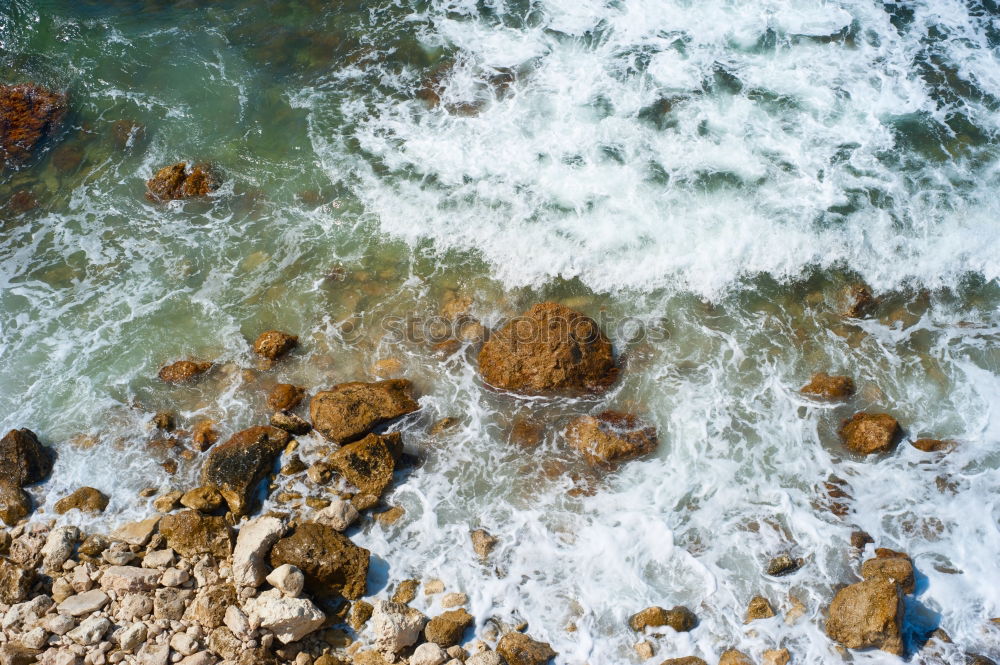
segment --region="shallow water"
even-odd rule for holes
[[[480,637],[523,619],[569,663],[636,663],[626,616],[651,604],[690,606],[701,619],[695,632],[658,638],[656,659],[696,654],[711,662],[729,645],[751,653],[786,645],[799,663],[839,660],[821,626],[834,585],[855,580],[848,535],[862,527],[881,545],[910,552],[921,575],[907,626],[915,646],[938,624],[956,641],[944,661],[962,663],[960,650],[1000,654],[1000,634],[987,620],[1000,615],[1000,453],[998,198],[998,10],[991,2],[681,2],[340,2],[14,2],[0,3],[0,79],[33,80],[69,91],[73,111],[61,139],[30,166],[0,180],[0,427],[31,427],[61,453],[51,480],[33,491],[43,510],[84,482],[113,496],[105,521],[121,522],[150,510],[137,491],[193,483],[197,465],[183,460],[173,478],[159,466],[167,452],[148,452],[154,411],[177,409],[182,428],[211,417],[225,435],[264,420],[266,390],[281,380],[318,390],[341,381],[375,377],[379,360],[394,358],[421,393],[421,414],[397,426],[424,463],[401,477],[389,501],[407,510],[396,526],[368,525],[353,537],[379,557],[370,590],[384,596],[401,579],[439,577],[470,595]],[[473,298],[472,312],[489,326],[541,299],[556,299],[602,320],[625,366],[622,380],[609,394],[594,400],[520,400],[483,390],[470,347],[441,358],[426,339],[402,338],[384,325],[388,316],[434,317],[456,295]],[[595,479],[565,448],[558,431],[571,415],[611,407],[639,411],[660,429],[657,454]],[[862,408],[893,412],[908,434],[958,440],[950,455],[927,455],[905,444],[881,461],[854,459],[835,440],[839,420]],[[210,200],[154,205],[143,198],[145,180],[159,166],[179,160],[210,162],[226,183]],[[816,405],[796,392],[815,370],[849,373],[860,389],[848,405]],[[270,326],[300,334],[303,348],[284,363],[265,368],[251,355],[248,342]],[[162,364],[188,355],[217,362],[211,375],[192,387],[166,388],[154,375]],[[872,318],[849,321],[837,316],[839,291],[861,278],[883,298]],[[760,592],[786,617],[795,597],[806,609],[800,620],[742,623],[746,602]],[[482,525],[502,539],[493,567],[478,565],[467,532]],[[808,565],[790,578],[767,578],[760,572],[769,557],[789,549]],[[545,425],[543,441],[529,450],[509,440],[517,416]],[[848,484],[848,515],[831,513],[822,485],[834,475]],[[3,204],[26,189],[40,205],[24,213]],[[459,427],[434,437],[427,429],[445,415],[460,417]],[[128,146],[115,139],[119,121],[142,127]],[[323,444],[309,435],[299,441],[306,460]],[[855,662],[895,662],[882,653],[855,653]]]

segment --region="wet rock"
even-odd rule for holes
[[[210,420],[205,420],[197,423],[192,430],[192,445],[194,449],[200,452],[204,452],[217,442],[219,435],[214,426],[214,422]]]
[[[874,453],[884,453],[892,450],[898,442],[900,431],[899,423],[891,415],[859,412],[843,423],[840,429],[840,435],[845,447],[856,453],[866,455]]]
[[[895,655],[903,654],[901,631],[904,607],[899,588],[895,583],[882,579],[873,579],[850,585],[837,592],[830,606],[825,627],[827,636],[851,649],[877,648]]]
[[[63,144],[53,151],[51,157],[51,163],[56,170],[63,174],[69,174],[75,171],[83,161],[84,153],[79,145],[71,144]]]
[[[788,649],[783,648],[781,649],[767,650],[762,653],[762,665],[786,665],[791,661],[791,656]]]
[[[656,606],[651,606],[629,617],[629,627],[638,633],[649,627],[657,627],[668,626],[679,632],[687,632],[693,629],[697,623],[697,619],[693,612],[683,606],[676,606],[669,610]]]
[[[557,655],[551,648],[549,644],[535,640],[522,633],[516,632],[511,632],[504,635],[497,644],[496,651],[501,655],[508,665],[544,665]]]
[[[876,550],[876,558],[870,559],[863,562],[860,572],[863,579],[867,580],[876,579],[884,579],[898,584],[904,593],[912,594],[915,588],[914,569],[910,557],[903,553],[881,548]]]
[[[756,596],[749,602],[746,614],[745,622],[748,623],[755,620],[774,617],[775,613],[771,605],[767,599],[761,596]]]
[[[209,514],[218,511],[223,505],[224,499],[220,492],[215,488],[210,486],[205,486],[196,488],[184,493],[180,499],[180,504],[190,509]]]
[[[351,606],[348,618],[348,625],[358,633],[371,617],[374,610],[374,606],[367,602],[362,600],[356,600]]]
[[[32,193],[28,190],[18,190],[13,193],[8,200],[6,206],[16,215],[28,212],[38,207],[38,201]]]
[[[247,613],[251,623],[272,632],[278,640],[285,644],[297,641],[321,627],[325,620],[325,616],[309,599],[285,597],[277,590],[270,590],[262,593],[256,598],[247,603]]]
[[[913,447],[926,453],[937,452],[946,452],[952,450],[956,445],[954,441],[932,439],[923,438],[909,442]]]
[[[161,533],[166,539],[168,546],[184,557],[194,557],[204,554],[209,554],[218,558],[226,558],[232,553],[232,544],[230,530],[223,517],[203,515],[193,510],[187,510],[178,513],[165,516],[161,519],[159,527]]]
[[[272,426],[288,432],[293,435],[303,435],[311,431],[313,425],[296,415],[288,411],[278,411],[271,416],[270,423]]]
[[[417,610],[402,604],[380,600],[375,603],[374,611],[369,622],[375,648],[387,657],[391,658],[406,648],[416,643],[427,622],[427,617]]]
[[[175,384],[189,382],[205,373],[212,367],[212,363],[187,360],[180,360],[165,366],[159,370],[158,377],[165,382]]]
[[[263,357],[272,360],[276,360],[287,354],[298,345],[298,337],[276,330],[269,330],[260,334],[253,344],[253,351]]]
[[[684,656],[686,657],[671,658],[664,661],[659,665],[707,665],[706,661],[698,657],[692,656]]]
[[[283,430],[274,427],[256,426],[236,433],[226,442],[213,448],[209,454],[201,473],[201,481],[203,485],[216,487],[225,499],[234,515],[241,516],[250,513],[253,491],[270,469],[273,462],[289,442],[291,436]]]
[[[0,604],[11,605],[25,601],[28,597],[35,580],[36,574],[33,568],[23,567],[5,558],[0,558]]]
[[[328,506],[317,513],[315,517],[315,521],[329,526],[340,532],[344,531],[360,517],[358,510],[349,502],[339,498],[334,498]]]
[[[528,311],[500,328],[484,344],[479,355],[479,370],[485,382],[494,387],[522,394],[578,393],[603,391],[615,381],[618,371],[610,342],[594,321],[581,313],[552,302],[535,304]]]
[[[379,497],[391,483],[396,463],[394,451],[399,449],[399,435],[382,436],[371,434],[359,441],[345,445],[332,454],[329,459],[330,465],[363,493]]]
[[[754,665],[753,661],[744,653],[734,649],[728,649],[721,654],[718,665]]]
[[[168,431],[172,431],[176,428],[176,424],[174,414],[168,411],[161,411],[154,414],[152,421],[153,425],[158,429]]]
[[[470,536],[472,541],[473,549],[478,556],[483,560],[487,559],[500,541],[484,529],[477,529],[470,532]]]
[[[419,581],[411,579],[404,580],[398,584],[391,599],[393,603],[407,604],[411,602],[416,598],[419,585]]]
[[[0,519],[8,525],[14,526],[30,514],[31,510],[31,503],[30,498],[24,490],[19,487],[10,485],[0,481]]]
[[[164,167],[157,171],[153,177],[147,181],[147,187],[146,198],[154,202],[160,202],[206,196],[219,187],[214,177],[203,166],[195,165],[189,170],[186,162],[180,162],[175,164]]]
[[[846,399],[854,393],[855,387],[853,380],[847,376],[832,376],[822,372],[814,375],[809,383],[802,387],[800,392],[829,401],[838,401]]]
[[[877,304],[877,302],[868,286],[862,283],[857,283],[844,288],[838,296],[838,307],[841,315],[848,318],[862,318],[871,314]]]
[[[798,570],[804,563],[801,559],[795,559],[789,554],[785,553],[775,557],[768,562],[766,569],[766,574],[773,576],[783,576],[788,575]]]
[[[579,451],[590,464],[597,466],[607,466],[637,458],[656,450],[657,442],[656,428],[647,425],[634,415],[612,411],[606,411],[595,416],[582,416],[575,419],[570,423],[565,431],[566,438],[571,447]]]
[[[146,545],[150,540],[160,523],[160,516],[155,516],[144,520],[126,524],[118,528],[112,533],[112,537],[131,545],[141,547]],[[108,546],[106,545],[102,550]]]
[[[242,586],[259,587],[265,579],[265,563],[273,545],[281,538],[285,531],[285,526],[279,518],[264,516],[248,522],[240,529],[233,556],[232,575],[235,582]]]
[[[29,429],[11,429],[0,441],[0,484],[7,484],[18,488],[41,481],[48,476],[52,469],[54,455],[51,450],[40,443],[36,435]]]
[[[287,563],[297,567],[305,574],[307,587],[312,595],[327,596],[331,593],[339,593],[348,599],[356,599],[364,595],[370,554],[367,550],[359,547],[331,527],[314,522],[304,522],[299,525],[291,535],[279,540],[270,553],[270,563],[274,568]]]
[[[276,411],[291,411],[301,403],[305,396],[305,390],[304,388],[285,383],[280,383],[270,392],[267,398],[267,403],[270,408]]]
[[[57,132],[67,111],[67,99],[65,95],[31,83],[13,85],[0,85],[0,170],[19,167],[25,163],[46,138]]]
[[[116,148],[120,151],[125,151],[130,149],[142,141],[145,135],[145,129],[143,125],[130,120],[121,119],[112,124],[112,137]]]
[[[457,609],[445,612],[431,619],[426,625],[424,632],[425,639],[429,642],[433,642],[446,649],[460,643],[465,631],[474,621],[473,616],[464,609]]]
[[[310,402],[310,417],[316,430],[334,442],[343,445],[359,439],[370,432],[373,428],[418,410],[419,406],[412,398],[412,384],[403,378],[370,383],[353,382],[336,385],[328,391],[319,392]]]
[[[862,531],[855,531],[851,533],[850,540],[852,547],[859,550],[863,550],[867,544],[874,543],[874,539],[866,532]]]
[[[70,495],[59,500],[55,505],[55,511],[59,514],[64,514],[69,511],[75,509],[85,512],[96,514],[102,513],[106,508],[109,502],[109,498],[98,490],[90,487],[82,487]]]

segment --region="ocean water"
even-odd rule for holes
[[[60,452],[52,478],[32,491],[45,519],[58,498],[85,483],[113,497],[104,517],[60,517],[99,529],[151,511],[139,490],[192,486],[199,462],[182,460],[172,477],[159,464],[174,454],[151,446],[153,413],[174,409],[182,428],[212,418],[224,436],[268,418],[264,397],[277,381],[321,388],[395,372],[415,381],[422,410],[394,427],[424,463],[402,474],[388,500],[407,511],[392,527],[368,523],[351,536],[374,553],[370,593],[385,598],[400,579],[438,577],[470,596],[476,635],[486,639],[520,621],[559,652],[558,664],[637,663],[627,616],[650,605],[687,605],[700,617],[694,632],[657,637],[654,660],[697,654],[713,664],[722,650],[789,648],[795,663],[836,663],[842,658],[822,632],[824,611],[837,585],[857,580],[848,536],[860,527],[881,545],[911,553],[919,574],[906,628],[917,661],[934,649],[944,663],[963,663],[965,650],[1000,657],[1000,532],[1000,233],[1000,9],[992,0],[522,1],[193,1],[6,0],[0,3],[0,82],[33,80],[68,92],[72,110],[62,134],[30,166],[0,175],[0,428],[30,427]],[[540,300],[560,300],[602,321],[623,363],[623,378],[609,393],[594,399],[518,399],[484,389],[475,369],[474,344],[443,357],[420,332],[454,298],[470,298],[472,314],[490,326]],[[593,474],[567,449],[559,432],[571,416],[611,407],[639,412],[660,430],[658,452],[607,474]],[[836,441],[839,422],[860,408],[892,412],[908,433],[896,452],[881,459],[857,459]],[[179,160],[210,163],[225,183],[209,200],[153,204],[144,198],[145,181],[158,167]],[[853,375],[859,393],[847,404],[816,404],[797,392],[816,370]],[[272,326],[300,335],[302,349],[272,368],[258,363],[248,343]],[[155,378],[159,366],[185,356],[215,361],[213,373],[190,387],[166,387]],[[881,298],[871,317],[855,321],[838,315],[838,294],[861,280]],[[482,526],[501,540],[489,567],[478,564],[467,533]],[[801,572],[779,579],[762,574],[767,559],[787,550],[806,561]],[[768,597],[780,616],[744,626],[745,604],[757,593]],[[904,442],[924,435],[959,442],[949,454],[924,454]],[[525,448],[509,436],[519,418],[543,427],[539,445]],[[824,484],[837,477],[845,484],[847,514],[834,514]],[[316,459],[323,442],[314,435],[299,438],[302,459]],[[855,652],[854,663],[898,663],[882,652]],[[459,418],[457,427],[434,436],[428,428],[443,416]],[[7,202],[23,190],[38,206],[22,213]],[[955,644],[922,643],[939,626]],[[411,334],[399,335],[399,316],[418,322]],[[306,492],[295,480],[278,479],[279,490]],[[416,605],[432,614],[440,608],[421,595]],[[125,144],[121,128],[139,128]]]

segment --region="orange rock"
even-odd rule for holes
[[[891,415],[860,412],[844,422],[840,429],[840,435],[845,446],[854,452],[861,454],[884,453],[892,450],[898,442],[900,431],[899,423]]]
[[[832,376],[821,372],[814,375],[809,383],[802,387],[800,392],[826,400],[832,401],[845,399],[853,394],[855,389],[853,380],[846,376]]]
[[[656,449],[657,443],[656,429],[646,424],[632,414],[610,411],[606,411],[595,416],[582,416],[575,419],[566,427],[565,436],[571,446],[581,452],[586,460],[593,465],[611,465],[640,457],[649,453]]]

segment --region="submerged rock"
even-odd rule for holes
[[[955,448],[956,444],[954,441],[922,438],[910,442],[910,445],[919,450],[930,453],[933,452],[946,452]]]
[[[597,466],[607,466],[637,458],[655,451],[657,444],[657,435],[655,427],[649,426],[634,415],[612,411],[606,411],[594,416],[581,416],[573,420],[565,431],[566,438],[570,445],[583,454],[588,463]]]
[[[103,512],[107,507],[109,503],[109,498],[97,489],[90,487],[82,487],[71,494],[56,502],[54,508],[56,513],[63,514],[74,509],[93,514],[98,514]]]
[[[794,558],[789,553],[785,553],[772,558],[768,563],[766,569],[766,574],[778,577],[788,575],[798,570],[804,564],[803,560]]]
[[[359,441],[345,445],[332,454],[328,462],[346,479],[363,493],[379,497],[391,483],[398,453],[401,447],[399,433],[386,436],[371,434]]]
[[[495,650],[501,655],[508,665],[545,665],[557,655],[548,643],[535,640],[527,635],[517,632],[510,632],[501,637]]]
[[[267,403],[270,408],[276,411],[291,411],[300,404],[305,395],[305,389],[291,384],[281,383],[276,385],[267,398]]]
[[[498,330],[484,343],[478,358],[480,372],[485,382],[493,387],[528,395],[597,392],[607,389],[617,378],[618,369],[613,356],[610,342],[592,318],[556,303],[537,303],[518,318],[512,320]]]
[[[161,380],[168,383],[182,383],[190,381],[200,376],[206,372],[212,367],[212,363],[187,360],[181,360],[165,366],[159,370],[158,375]]]
[[[855,387],[853,380],[847,376],[832,376],[822,372],[814,375],[808,384],[802,387],[799,392],[829,401],[837,401],[846,399],[854,393]]]
[[[899,587],[895,583],[882,579],[873,579],[850,585],[837,592],[830,606],[825,628],[827,636],[851,649],[877,648],[895,655],[903,654],[903,643],[901,634],[904,606]]]
[[[838,307],[841,315],[848,318],[861,318],[870,314],[874,309],[877,304],[877,302],[868,286],[862,283],[858,283],[845,287],[838,296]]]
[[[845,446],[853,452],[865,455],[876,453],[890,452],[898,442],[901,432],[898,422],[891,415],[859,412],[843,423],[839,431],[842,440]]]
[[[369,551],[358,546],[330,526],[313,522],[305,522],[298,525],[293,533],[277,542],[270,553],[270,561],[273,568],[287,563],[295,566],[305,574],[307,589],[315,595],[328,596],[332,593],[338,593],[352,601],[364,595],[370,555]]]
[[[263,357],[272,360],[276,360],[287,354],[298,345],[298,337],[278,330],[269,330],[260,334],[253,344],[253,351]]]
[[[224,443],[212,448],[201,472],[202,485],[216,487],[225,499],[234,515],[243,516],[250,512],[254,490],[270,469],[274,460],[289,442],[291,436],[285,431],[274,427],[256,426],[236,433]]]
[[[58,130],[67,111],[67,95],[30,83],[13,85],[0,85],[0,170],[17,167],[25,163],[44,140]]]
[[[146,196],[150,201],[159,202],[205,196],[219,187],[215,179],[203,166],[197,165],[188,170],[186,161],[161,168],[147,183],[147,191]]]
[[[412,383],[402,378],[371,383],[353,382],[340,384],[328,390],[317,393],[310,403],[310,416],[314,428],[333,442],[343,445],[359,439],[376,427],[418,410],[419,406],[412,396]]]

